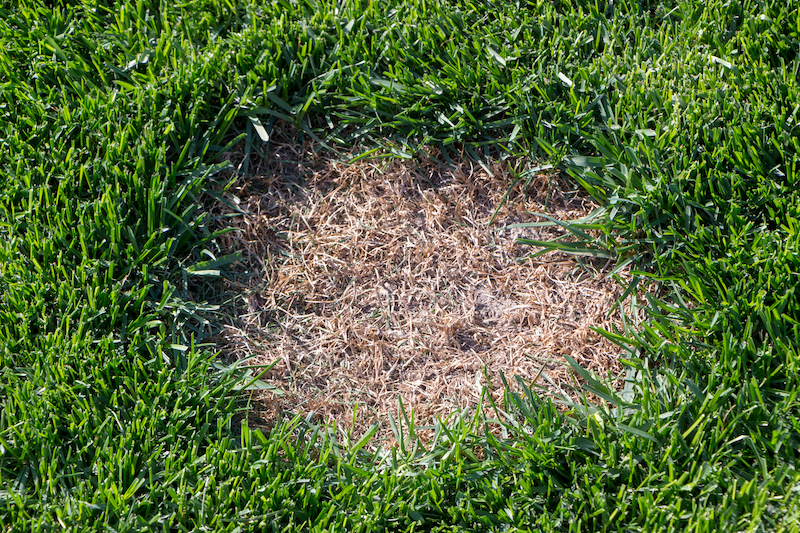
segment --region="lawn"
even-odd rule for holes
[[[799,411],[800,290],[800,10],[794,1],[695,1],[636,2],[440,0],[299,0],[3,1],[0,14],[0,527],[6,531],[489,531],[796,531],[800,530]],[[267,430],[248,425],[249,396],[237,390],[265,386],[254,370],[217,356],[219,326],[228,318],[223,289],[242,258],[226,254],[222,244],[240,219],[230,192],[271,150],[279,129],[330,152],[409,159],[435,149],[444,164],[530,161],[516,185],[531,177],[548,164],[602,207],[589,218],[562,224],[576,239],[534,245],[578,256],[604,256],[631,272],[625,296],[637,295],[645,283],[658,288],[636,300],[647,320],[604,333],[619,347],[620,375],[597,375],[566,359],[581,381],[586,400],[558,404],[510,375],[506,395],[485,409],[456,412],[433,424],[423,442],[403,408],[391,423],[398,446],[380,446],[372,429],[363,434],[317,423],[304,410]],[[244,155],[232,166],[230,152]]]

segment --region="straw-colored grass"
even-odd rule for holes
[[[269,394],[256,403],[268,419],[282,409],[312,410],[340,424],[352,424],[354,407],[359,404],[358,422],[377,420],[397,410],[400,395],[407,410],[414,410],[418,424],[477,403],[485,386],[499,394],[502,375],[536,381],[545,393],[564,393],[563,384],[575,382],[562,357],[568,353],[586,368],[601,374],[617,369],[617,348],[590,328],[610,328],[618,319],[618,311],[610,312],[622,289],[603,273],[610,265],[581,263],[557,252],[525,260],[534,249],[514,243],[519,236],[548,240],[561,234],[560,227],[506,228],[512,224],[542,220],[532,213],[545,212],[562,220],[582,217],[596,207],[587,197],[569,192],[570,186],[552,172],[537,175],[525,190],[510,196],[491,221],[511,181],[507,162],[493,165],[490,173],[464,160],[455,169],[435,163],[431,159],[362,161],[348,165],[287,144],[279,147],[262,167],[263,176],[240,181],[236,193],[248,215],[240,220],[240,231],[230,235],[226,247],[244,252],[245,262],[261,272],[252,283],[240,287],[244,305],[238,321],[223,332],[229,357],[254,356],[259,363],[278,362],[266,379],[288,393],[280,402]]]

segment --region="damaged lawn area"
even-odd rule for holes
[[[238,318],[223,330],[223,356],[229,359],[248,357],[249,364],[276,365],[261,379],[287,394],[280,398],[268,392],[259,395],[252,412],[274,422],[275,410],[318,412],[321,421],[345,427],[358,423],[357,434],[379,421],[388,433],[387,415],[398,418],[398,398],[418,427],[468,408],[491,407],[483,396],[487,387],[496,402],[502,402],[505,375],[513,383],[517,377],[557,400],[579,400],[574,390],[577,375],[569,371],[564,353],[600,376],[619,373],[618,348],[594,329],[623,330],[617,305],[625,287],[608,276],[616,262],[609,257],[590,262],[557,252],[531,257],[538,249],[517,243],[517,239],[561,240],[573,234],[536,213],[566,221],[588,217],[599,206],[553,171],[523,171],[528,161],[514,162],[526,176],[509,194],[510,163],[495,163],[485,169],[469,159],[450,166],[423,155],[413,160],[375,159],[349,164],[341,157],[317,156],[318,146],[278,145],[251,177],[238,180],[230,192],[245,215],[234,224],[239,229],[220,240],[224,252],[242,254],[241,277],[250,276],[246,284],[234,283],[240,290]]]

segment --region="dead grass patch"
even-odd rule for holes
[[[361,161],[351,165],[315,155],[310,146],[298,147],[286,142],[260,163],[260,177],[241,180],[234,191],[247,215],[236,222],[239,231],[229,234],[222,244],[230,251],[242,251],[246,266],[259,274],[245,283],[231,283],[240,291],[242,306],[237,320],[224,330],[222,342],[227,357],[255,356],[258,363],[279,362],[265,378],[288,393],[280,399],[267,395],[256,398],[256,409],[267,422],[283,410],[316,411],[322,419],[347,426],[371,423],[397,411],[399,395],[408,411],[413,410],[419,424],[476,404],[485,386],[498,398],[502,391],[500,375],[537,381],[544,394],[564,393],[563,384],[575,382],[562,357],[568,353],[583,366],[602,375],[618,370],[618,348],[593,331],[593,327],[611,329],[619,320],[618,311],[609,312],[623,290],[605,274],[610,265],[582,262],[556,252],[524,261],[533,250],[514,243],[519,236],[548,241],[562,233],[561,227],[506,229],[507,225],[541,220],[532,213],[543,212],[560,219],[582,218],[597,206],[551,172],[536,176],[525,191],[516,191],[495,214],[511,180],[505,162],[492,165],[491,174],[465,159],[452,169],[427,159]]]

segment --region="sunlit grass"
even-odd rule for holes
[[[0,293],[0,524],[10,531],[49,530],[417,530],[668,531],[798,530],[798,361],[800,271],[798,155],[800,17],[798,9],[779,1],[704,2],[278,1],[118,1],[36,2],[25,0],[0,7]],[[656,278],[663,297],[640,302],[650,310],[646,325],[609,334],[627,361],[624,390],[614,391],[603,377],[582,375],[588,391],[605,400],[602,405],[573,405],[564,413],[532,392],[509,395],[492,422],[465,412],[436,427],[433,443],[422,447],[407,419],[393,421],[401,449],[377,449],[373,442],[306,422],[303,414],[267,434],[237,422],[236,373],[215,371],[210,335],[215,322],[214,281],[235,258],[219,256],[208,207],[225,183],[218,155],[240,141],[248,153],[269,150],[270,132],[278,119],[325,143],[388,148],[402,158],[427,143],[441,146],[445,158],[523,155],[560,167],[604,206],[594,219],[570,225],[583,240],[573,251],[636,261],[639,279]]]

